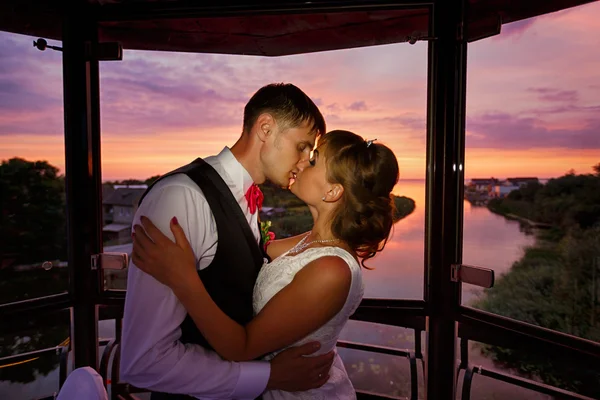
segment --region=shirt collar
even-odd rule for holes
[[[254,183],[252,178],[249,173],[236,158],[231,151],[226,145],[217,156],[218,161],[226,172],[230,177],[235,188],[236,189],[241,188],[243,196],[247,191]]]

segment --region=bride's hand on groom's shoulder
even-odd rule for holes
[[[147,217],[141,216],[140,221],[142,225],[134,225],[132,260],[136,267],[150,275],[160,282],[174,290],[190,281],[190,277],[197,277],[195,256],[182,228],[175,217],[171,218],[170,228],[175,238],[175,243],[160,231]]]

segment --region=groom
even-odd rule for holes
[[[184,230],[196,256],[199,273],[209,293],[221,309],[240,324],[247,324],[253,318],[252,295],[256,278],[266,256],[262,249],[255,199],[262,197],[256,185],[268,180],[283,187],[287,186],[298,171],[298,164],[308,158],[318,136],[325,132],[324,118],[312,100],[296,86],[289,84],[270,84],[258,90],[245,106],[242,135],[231,148],[226,147],[217,155],[195,161],[162,177],[147,190],[136,213],[133,224],[139,224],[141,214],[149,217],[163,233],[174,239],[169,227],[170,219],[175,218]],[[152,399],[255,399],[267,389],[302,391],[321,386],[334,358],[332,353],[316,357],[304,357],[318,350],[318,344],[313,343],[284,351],[270,361],[236,362],[225,361],[213,351],[172,291],[134,266],[137,254],[133,256],[128,275],[121,348],[121,379],[130,384],[153,391]]]

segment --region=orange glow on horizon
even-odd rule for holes
[[[203,139],[192,140],[182,139],[175,135],[165,134],[151,138],[110,136],[102,140],[102,170],[103,180],[143,179],[165,173],[197,158],[219,153],[224,146],[230,146],[235,142],[236,134],[229,135],[229,140],[224,139],[207,141]],[[542,179],[561,176],[573,169],[577,173],[592,173],[592,167],[600,162],[600,157],[596,150],[543,149],[529,150],[478,149],[466,148],[466,179],[495,177],[500,178],[523,176],[535,176]],[[62,137],[24,135],[12,137],[0,150],[0,160],[19,157],[29,160],[45,160],[57,167],[64,173],[64,141]],[[402,149],[402,144],[388,141],[387,144],[397,153],[401,179],[425,179],[425,148],[419,154],[406,154],[396,149]],[[191,137],[186,132],[185,137]]]

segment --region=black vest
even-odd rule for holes
[[[253,289],[259,272],[267,255],[259,245],[239,205],[226,184],[214,169],[200,158],[189,164],[164,175],[152,184],[145,192],[140,200],[140,204],[145,196],[157,182],[167,176],[179,173],[185,173],[197,184],[202,191],[210,207],[216,223],[218,238],[216,254],[211,264],[198,273],[211,297],[223,312],[241,325],[245,325],[254,317],[252,303]],[[181,342],[198,344],[209,349],[213,349],[197,328],[188,314],[180,327],[182,331]],[[194,399],[185,395],[159,393],[154,392],[151,397],[152,400],[165,400]]]

